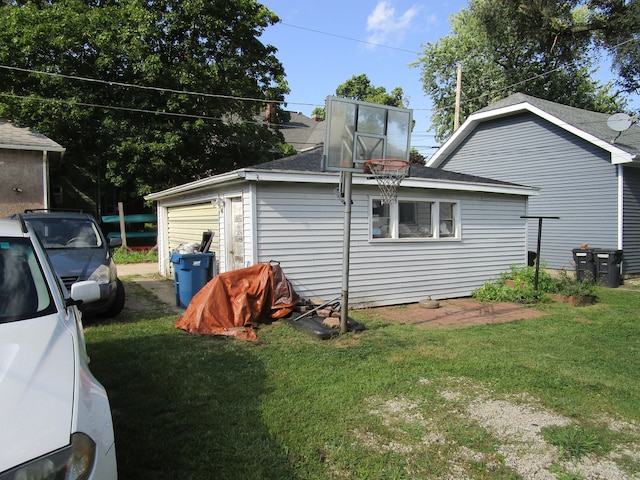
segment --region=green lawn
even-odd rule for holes
[[[355,312],[351,316],[366,325],[366,331],[322,342],[279,321],[260,330],[255,344],[224,337],[195,337],[173,327],[174,317],[162,317],[151,311],[87,327],[86,335],[92,370],[108,390],[113,410],[120,479],[405,479],[438,478],[510,479],[531,477],[533,471],[546,470],[560,479],[594,478],[593,469],[608,468],[601,478],[640,478],[640,292],[598,288],[599,304],[577,308],[559,304],[540,306],[550,314],[536,319],[445,331],[395,324],[377,316],[374,310]],[[130,301],[146,293],[135,283],[125,281]]]

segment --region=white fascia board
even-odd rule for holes
[[[173,187],[165,190],[148,194],[143,197],[146,201],[155,201],[193,191],[199,189],[217,185],[242,178],[242,170],[236,170],[234,171],[209,177]]]
[[[143,197],[148,201],[165,200],[186,193],[191,193],[197,190],[215,186],[236,180],[243,180],[253,182],[265,181],[270,182],[331,184],[338,184],[340,177],[338,173],[322,172],[280,171],[264,170],[252,170],[242,169],[177,186],[163,191],[149,194]],[[531,187],[512,185],[500,185],[485,183],[464,182],[419,178],[406,178],[401,185],[417,188],[506,194],[517,195],[537,195],[538,190]],[[370,185],[377,186],[375,180],[370,179],[363,175],[353,175],[352,182],[359,185]]]
[[[472,114],[454,134],[450,139],[446,141],[440,149],[435,152],[426,165],[432,167],[436,167],[442,163],[446,157],[446,153],[455,148],[467,135],[467,131],[472,131],[478,123],[488,120],[512,115],[518,113],[527,111],[536,115],[588,142],[593,144],[610,153],[611,157],[611,163],[615,165],[623,163],[630,163],[635,159],[635,155],[625,151],[608,142],[590,134],[560,119],[537,107],[525,102],[526,103],[516,104],[493,110],[482,112]]]
[[[533,187],[529,187],[517,185],[503,185],[487,183],[463,182],[450,181],[446,180],[416,179],[407,178],[402,182],[401,186],[430,189],[473,192],[531,196],[538,195],[539,189]]]
[[[498,193],[518,195],[537,195],[538,189],[531,187],[512,185],[499,185],[487,183],[459,182],[443,180],[419,178],[408,178],[402,181],[402,185],[410,187],[458,191],[468,191],[490,193]],[[245,171],[245,179],[249,181],[263,181],[297,183],[335,184],[339,182],[339,174],[335,173],[287,171],[266,171]],[[351,182],[356,185],[370,185],[377,186],[377,182],[364,175],[354,174]]]
[[[0,144],[0,149],[14,150],[18,150],[50,152],[57,152],[62,153],[66,151],[66,149],[59,145],[54,143],[46,146],[25,145],[13,144]]]
[[[309,183],[332,184],[339,182],[339,174],[334,172],[312,172],[276,170],[244,170],[244,178],[248,181],[263,181],[278,182],[301,183]]]

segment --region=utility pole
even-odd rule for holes
[[[454,133],[459,128],[460,124],[460,112],[461,96],[462,74],[462,63],[459,63],[457,70],[456,95],[455,105],[454,124]]]

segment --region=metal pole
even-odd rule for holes
[[[525,216],[527,215],[519,217],[525,219],[531,219],[538,218],[538,228],[537,243],[535,267],[534,284],[534,291],[538,290],[539,271],[541,250],[542,221],[544,219],[560,219],[560,217],[554,216]]]
[[[541,246],[542,224],[542,216],[538,220],[538,227],[537,244],[535,268],[534,283],[534,291],[538,291],[539,273]]]
[[[351,214],[352,204],[352,172],[346,171],[344,174],[344,220],[343,246],[343,259],[342,282],[342,290],[341,294],[342,298],[340,320],[340,330],[342,334],[346,333],[348,329],[348,301],[349,279],[350,247]]]

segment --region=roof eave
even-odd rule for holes
[[[225,173],[209,177],[173,187],[161,191],[148,194],[143,197],[145,201],[155,201],[172,197],[196,190],[225,183],[230,181],[243,178],[243,170],[235,170],[230,172]]]
[[[613,165],[633,162],[635,155],[621,149],[610,143],[584,131],[533,105],[526,102],[499,108],[498,109],[479,112],[472,114],[464,123],[434,154],[429,160],[426,165],[430,167],[437,167],[448,157],[448,153],[456,148],[468,135],[474,129],[476,125],[484,121],[508,116],[523,112],[530,112],[571,133],[580,138],[597,146],[610,153],[611,157],[611,162]]]
[[[330,184],[338,184],[340,174],[332,172],[322,172],[283,170],[265,170],[246,168],[222,174],[146,195],[144,199],[148,201],[164,200],[189,192],[223,184],[236,180],[241,180],[253,182],[276,182]],[[403,181],[404,186],[417,188],[504,194],[529,196],[538,194],[537,188],[515,185],[505,185],[477,182],[470,182],[450,180],[421,178],[408,178]],[[377,186],[376,181],[364,176],[356,175],[352,177],[353,184]]]
[[[534,187],[530,187],[518,185],[511,185],[497,184],[478,182],[471,182],[450,180],[438,179],[420,179],[406,178],[402,183],[403,186],[435,189],[442,190],[449,190],[488,193],[507,194],[514,195],[533,196],[538,195],[539,189]]]
[[[0,149],[13,150],[37,151],[48,152],[58,152],[62,153],[66,151],[66,149],[60,145],[38,146],[32,145],[10,144],[4,144],[0,143]]]
[[[538,188],[516,185],[508,185],[477,182],[422,178],[418,177],[414,178],[409,177],[404,180],[402,185],[410,187],[433,189],[466,191],[520,195],[538,195]],[[272,170],[244,169],[244,179],[248,181],[263,181],[297,183],[309,183],[336,184],[339,180],[339,174],[334,172],[318,172],[283,170]],[[351,178],[353,183],[359,185],[377,185],[376,181],[362,175],[355,175]]]

